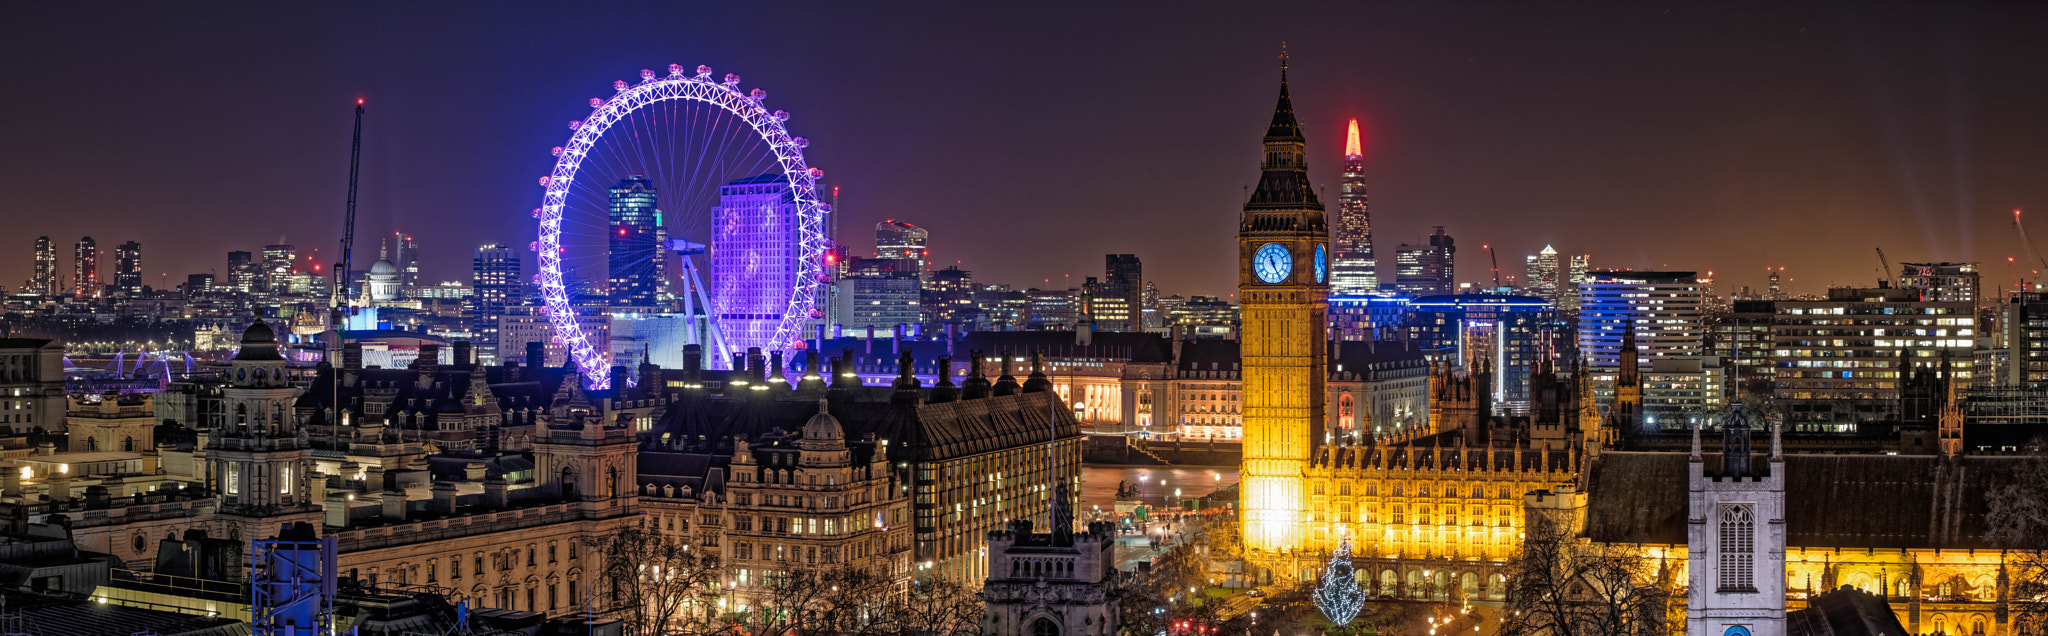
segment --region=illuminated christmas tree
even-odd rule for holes
[[[1366,600],[1366,595],[1357,582],[1350,557],[1350,542],[1348,536],[1343,539],[1322,573],[1319,585],[1313,594],[1313,599],[1320,610],[1335,626],[1342,627],[1355,619],[1362,610]]]

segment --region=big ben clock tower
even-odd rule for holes
[[[1305,159],[1305,137],[1292,109],[1287,82],[1287,55],[1282,47],[1280,98],[1265,138],[1260,183],[1245,203],[1239,231],[1242,371],[1244,404],[1244,444],[1241,480],[1243,542],[1254,550],[1299,549],[1302,544],[1304,470],[1323,423],[1328,285],[1328,232],[1324,208],[1309,181]]]

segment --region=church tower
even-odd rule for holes
[[[304,432],[290,414],[295,391],[285,373],[287,361],[280,353],[275,334],[269,326],[259,320],[244,332],[238,354],[231,360],[227,385],[222,391],[226,425],[209,432],[205,456],[209,466],[210,486],[221,498],[220,514],[230,522],[230,538],[245,541],[269,538],[285,523],[321,523],[321,509],[316,504],[325,494],[311,492],[309,469],[310,447]]]
[[[1698,424],[1693,428],[1692,449],[1688,464],[1689,481],[1687,634],[1702,636],[1781,636],[1786,634],[1785,592],[1786,580],[1785,471],[1779,427],[1773,422],[1770,429],[1771,449],[1762,471],[1755,467],[1750,448],[1751,429],[1746,418],[1737,412],[1723,425],[1724,439],[1719,472],[1708,469],[1701,450]]]
[[[1280,97],[1265,137],[1261,180],[1244,205],[1239,232],[1244,414],[1244,447],[1241,474],[1244,504],[1241,518],[1245,546],[1257,551],[1300,548],[1305,472],[1312,444],[1324,442],[1324,413],[1329,234],[1323,205],[1309,182],[1305,158],[1305,137],[1293,111],[1287,85],[1287,55],[1282,49]]]

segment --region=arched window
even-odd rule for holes
[[[131,452],[135,450],[134,445],[134,438],[130,435],[129,437],[125,437],[122,446],[122,451],[127,452]]]
[[[95,452],[99,450],[97,440],[96,438],[88,437],[87,440],[87,452]]]
[[[1719,590],[1752,590],[1754,568],[1754,519],[1750,507],[1743,505],[1724,506],[1721,516],[1719,531]]]
[[[1032,636],[1060,636],[1061,632],[1060,627],[1052,619],[1045,617],[1041,617],[1034,620],[1031,625],[1031,632]]]

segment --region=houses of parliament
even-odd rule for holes
[[[1852,434],[1782,433],[1735,417],[1704,447],[1700,436],[1661,435],[1642,426],[1643,381],[1632,327],[1623,337],[1613,394],[1600,409],[1582,356],[1546,343],[1527,380],[1529,408],[1510,411],[1493,406],[1494,371],[1482,360],[1431,360],[1427,425],[1388,437],[1357,440],[1327,424],[1324,385],[1330,376],[1328,234],[1325,210],[1308,178],[1304,135],[1290,101],[1283,53],[1280,96],[1265,136],[1260,182],[1245,202],[1238,231],[1242,319],[1244,448],[1239,518],[1247,558],[1279,578],[1314,580],[1331,552],[1347,540],[1368,594],[1407,598],[1501,600],[1531,514],[1555,515],[1575,540],[1636,550],[1655,563],[1655,576],[1675,591],[1671,618],[1686,617],[1688,634],[1805,634],[1798,611],[1817,595],[1850,587],[1888,602],[1907,633],[1982,634],[2042,633],[2012,602],[2011,564],[1989,540],[1988,502],[2033,461],[2017,449],[2033,444],[2008,431],[1966,427],[1952,379],[1945,371],[1921,370],[1901,378],[1899,419]],[[1749,451],[1756,435],[1768,435],[1768,454]]]

